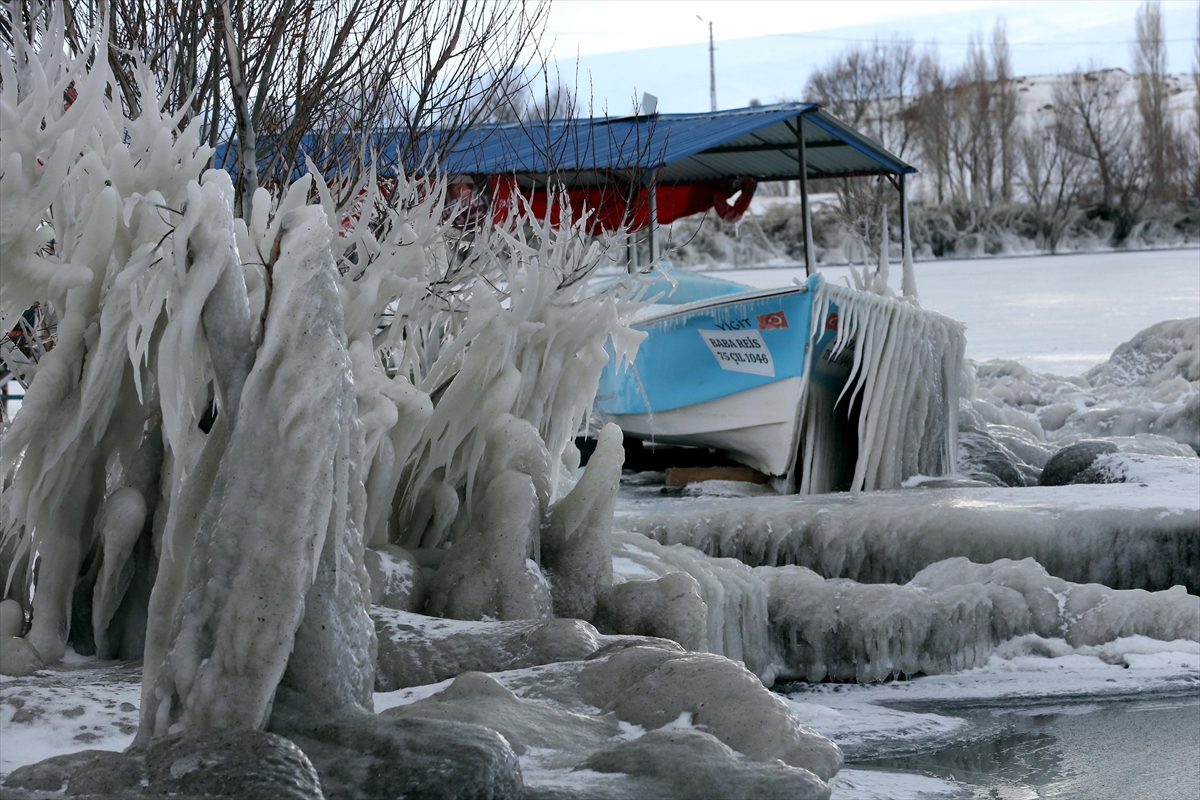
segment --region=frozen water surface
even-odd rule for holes
[[[1107,359],[1114,349],[1138,332],[1160,320],[1200,315],[1200,249],[1159,250],[918,262],[915,267],[922,306],[967,323],[967,357],[981,361],[997,358],[1014,359],[1037,371],[1074,376]],[[756,288],[789,285],[794,277],[804,278],[804,268],[739,269],[728,277]],[[821,268],[827,279],[841,283],[848,270],[844,267]]]

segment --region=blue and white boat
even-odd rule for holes
[[[610,362],[601,377],[596,405],[606,418],[619,424],[627,436],[655,442],[713,448],[802,492],[888,488],[915,474],[943,474],[952,470],[957,406],[957,368],[962,358],[962,328],[957,323],[898,299],[827,284],[819,273],[791,287],[759,290],[708,276],[678,271],[649,289],[649,297],[661,290],[668,293],[639,317],[634,326],[648,334],[631,365]]]

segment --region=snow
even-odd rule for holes
[[[3,732],[3,745],[0,749],[0,774],[6,775],[17,767],[58,755],[88,749],[121,751],[131,743],[137,729],[141,666],[130,664],[97,666],[93,661],[72,667],[40,672],[27,678],[0,677],[0,728]]]

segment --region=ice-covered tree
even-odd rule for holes
[[[209,168],[201,117],[161,110],[154,73],[138,60],[129,71],[141,102],[136,115],[120,99],[99,24],[79,48],[67,41],[60,5],[35,16],[33,37],[14,37],[11,54],[0,60],[4,215],[0,238],[4,326],[35,301],[54,308],[59,320],[57,344],[38,365],[21,410],[3,436],[3,558],[7,596],[20,600],[29,618],[20,646],[46,662],[58,661],[69,645],[107,657],[145,658],[140,741],[183,729],[265,726],[279,698],[301,697],[309,708],[369,708],[375,657],[363,547],[398,540],[453,546],[449,560],[484,552],[492,564],[434,585],[450,616],[543,616],[601,585],[587,556],[619,473],[620,437],[603,435],[597,465],[572,492],[578,453],[572,443],[594,396],[607,342],[627,356],[640,339],[623,323],[633,307],[628,283],[589,297],[585,279],[600,262],[605,248],[586,244],[579,228],[556,229],[525,216],[510,230],[481,231],[468,251],[443,245],[442,183],[401,177],[386,201],[370,164],[340,206],[316,167],[276,196],[259,187],[238,218],[231,175]],[[525,605],[511,606],[506,598],[519,591]]]

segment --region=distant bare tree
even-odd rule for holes
[[[1102,215],[1111,218],[1114,224],[1114,241],[1121,242],[1132,229],[1146,200],[1144,180],[1147,159],[1136,132],[1136,122],[1120,100],[1121,84],[1113,70],[1098,69],[1094,64],[1087,72],[1077,68],[1055,88],[1055,104],[1058,122],[1073,131],[1068,140],[1078,153],[1090,161],[1095,172],[1095,196],[1089,199]]]
[[[889,41],[875,40],[868,45],[855,45],[847,48],[824,67],[815,68],[809,77],[804,93],[805,99],[819,103],[836,116],[868,134],[893,152],[903,157],[911,146],[917,122],[916,116],[910,112],[917,86],[918,60],[911,42],[896,37]]]
[[[921,56],[917,69],[917,97],[912,114],[917,118],[916,136],[920,154],[928,170],[932,172],[936,190],[936,201],[940,205],[946,202],[954,193],[951,160],[952,127],[954,120],[953,93],[947,74],[935,45],[931,45]]]
[[[396,162],[410,170],[431,156],[429,132],[443,129],[434,146],[440,153],[454,146],[461,134],[526,86],[527,64],[544,28],[549,0],[498,0],[481,4],[455,0],[112,0],[106,4],[112,44],[109,55],[124,103],[135,115],[140,102],[130,68],[133,53],[143,53],[160,78],[160,91],[169,110],[190,108],[190,115],[204,117],[208,142],[213,146],[237,139],[238,147],[224,150],[219,165],[233,168],[238,176],[239,199],[249,200],[258,181],[279,185],[289,179],[304,154],[312,155],[321,169],[350,171],[342,185],[349,187],[363,162],[365,137],[369,135],[375,150],[395,153]],[[95,22],[96,4],[79,0],[66,0],[76,30],[83,30]],[[500,80],[479,80],[482,75],[503,76]]]
[[[1141,119],[1141,136],[1147,155],[1151,197],[1163,201],[1170,196],[1170,176],[1174,142],[1172,122],[1167,108],[1168,92],[1166,83],[1167,57],[1164,27],[1160,3],[1156,0],[1148,0],[1139,8],[1136,19],[1136,40],[1132,46],[1134,69],[1137,78],[1138,100],[1137,104]]]
[[[1018,172],[1025,195],[1031,205],[1040,246],[1056,253],[1062,235],[1081,213],[1078,205],[1080,182],[1086,163],[1076,143],[1070,140],[1076,134],[1069,125],[1056,123],[1046,128],[1033,127],[1022,135],[1019,142],[1020,167]]]
[[[992,59],[995,129],[1001,173],[1001,197],[1005,202],[1012,201],[1012,186],[1016,162],[1016,135],[1015,126],[1018,112],[1017,93],[1013,80],[1010,49],[1008,44],[1005,21],[1002,17],[994,25],[992,41]]]
[[[855,45],[847,48],[826,66],[813,71],[806,86],[805,99],[817,102],[833,114],[859,129],[902,158],[906,157],[916,144],[920,114],[914,107],[914,100],[919,88],[919,62],[911,42],[896,37],[889,41],[875,40],[868,45]],[[893,204],[897,198],[895,190],[888,182],[876,179],[850,178],[832,182],[838,197],[838,215],[844,227],[862,242],[867,253],[877,253],[881,244],[880,208],[884,204]]]

